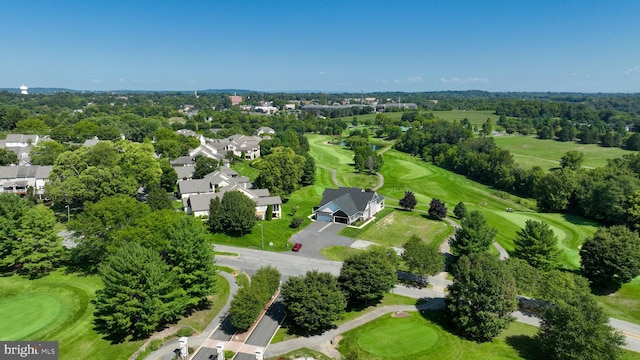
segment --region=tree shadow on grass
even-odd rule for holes
[[[507,336],[505,340],[506,344],[515,350],[516,350],[519,356],[526,360],[533,360],[540,359],[540,349],[534,338],[530,336],[524,335],[515,335],[511,336]]]

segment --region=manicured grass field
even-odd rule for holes
[[[487,118],[491,119],[494,126],[499,118],[499,116],[494,114],[493,110],[470,111],[460,110],[453,110],[449,111],[431,111],[437,118],[448,121],[452,121],[457,120],[459,123],[462,119],[467,118],[471,124],[483,124],[486,122]]]
[[[341,146],[333,144],[328,144],[332,137],[322,135],[312,134],[307,134],[310,146],[310,153],[315,160],[317,166],[322,166],[337,170],[337,179],[343,186],[350,187],[357,186],[363,188],[372,188],[376,186],[379,181],[377,176],[357,173],[353,165],[353,151]],[[335,188],[335,185],[330,186]]]
[[[438,359],[442,360],[473,359],[483,360],[488,359],[494,360],[509,359],[540,359],[540,351],[535,341],[536,327],[516,322],[511,323],[509,327],[503,331],[501,335],[490,342],[480,343],[469,341],[454,335],[449,331],[443,317],[444,311],[427,311],[423,312],[410,312],[408,317],[396,318],[388,314],[344,334],[338,349],[344,356],[350,349],[357,348],[364,352],[365,358],[386,359]],[[624,350],[621,358],[625,360],[635,360],[640,359],[640,353]]]
[[[449,224],[443,221],[435,221],[427,218],[426,214],[422,213],[397,210],[388,207],[377,215],[374,223],[367,226],[362,229],[348,228],[344,228],[339,234],[358,239],[371,241],[383,245],[400,247],[407,241],[411,235],[418,235],[426,242],[437,246],[447,238],[453,234],[454,230]]]
[[[559,160],[566,152],[574,150],[584,153],[585,156],[583,166],[592,168],[605,166],[608,159],[619,158],[626,154],[630,154],[637,153],[634,151],[624,150],[620,148],[613,148],[602,147],[595,144],[590,144],[586,145],[573,142],[562,142],[554,140],[542,140],[531,136],[509,135],[494,137],[495,143],[500,147],[509,150],[512,154],[515,161],[527,168],[537,165],[546,170],[559,167]]]
[[[355,248],[344,246],[329,246],[321,249],[320,253],[326,258],[330,260],[339,261],[343,261],[350,257],[361,250]]]
[[[230,286],[227,280],[222,275],[217,275],[217,293],[211,297],[212,306],[208,309],[197,311],[187,317],[180,319],[177,323],[177,325],[189,326],[194,328],[198,331],[202,332],[222,309],[226,303],[230,294]]]
[[[127,359],[141,345],[142,341],[113,344],[105,340],[93,330],[93,307],[89,301],[94,298],[95,291],[103,286],[98,277],[84,277],[56,272],[46,277],[31,281],[17,276],[0,278],[0,313],[4,314],[0,326],[0,340],[59,340],[60,359]]]
[[[384,165],[381,172],[384,176],[386,184],[378,191],[388,197],[389,202],[403,197],[405,191],[413,191],[418,202],[417,209],[428,210],[428,205],[433,197],[441,199],[451,211],[459,201],[463,201],[469,210],[479,209],[486,217],[490,225],[498,229],[497,241],[508,251],[512,251],[514,247],[513,242],[517,231],[524,226],[527,219],[542,220],[550,224],[558,237],[558,246],[562,251],[562,266],[569,269],[579,268],[578,246],[596,231],[597,225],[579,217],[560,214],[536,213],[529,205],[528,200],[498,192],[488,187],[446,170],[435,166],[420,159],[391,149],[384,154]],[[507,213],[505,208],[512,208],[515,212]]]
[[[612,317],[638,324],[640,324],[640,277],[637,277],[629,283],[623,285],[620,290],[613,294],[596,296],[599,303],[604,309],[606,313]]]
[[[400,318],[394,318],[389,314],[346,333],[340,344],[339,350],[344,354],[346,349],[353,347],[358,347],[372,358],[389,359],[484,359],[536,359],[536,349],[532,339],[537,330],[535,327],[518,323],[512,323],[502,336],[491,342],[481,344],[463,339],[449,333],[442,325],[443,311],[418,313],[410,312],[408,317]]]
[[[70,360],[81,359],[127,359],[142,345],[143,341],[126,342],[114,345],[93,330],[93,306],[90,301],[95,298],[95,291],[102,287],[101,280],[95,276],[83,276],[71,275],[56,272],[46,277],[35,280],[28,280],[18,276],[8,277],[0,277],[0,309],[3,319],[0,323],[0,339],[8,341],[13,340],[40,340],[59,341],[60,359]],[[229,296],[229,284],[222,276],[218,276],[218,293],[212,297],[213,305],[210,309],[195,312],[190,316],[179,321],[178,325],[191,326],[201,332],[219,312]]]

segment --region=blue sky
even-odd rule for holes
[[[153,1],[134,0],[89,1],[32,1],[0,0],[0,87],[17,87],[23,83],[31,87],[61,87],[82,90],[180,90],[232,88],[265,91],[421,91],[453,90],[623,92],[640,92],[640,1],[541,0],[339,1],[298,0],[294,1],[219,1],[215,0]]]

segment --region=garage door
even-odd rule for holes
[[[328,222],[332,222],[332,216],[327,214],[323,214],[317,213],[316,216],[318,221]]]

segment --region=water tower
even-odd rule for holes
[[[23,84],[24,85],[21,85],[19,89],[20,89],[20,93],[24,95],[27,95],[28,93],[28,87]]]

